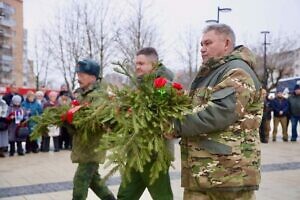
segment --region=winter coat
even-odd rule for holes
[[[261,85],[253,69],[255,65],[254,55],[245,47],[239,46],[229,55],[219,59],[210,59],[206,64],[201,67],[200,71],[192,83],[191,87],[190,96],[192,97],[194,109],[191,113],[186,115],[182,123],[179,122],[175,123],[176,133],[182,137],[181,144],[182,173],[181,184],[186,189],[198,191],[232,191],[253,190],[257,189],[260,182],[260,156],[259,137],[258,130],[261,120],[263,101]]]
[[[0,119],[4,130],[0,130],[0,148],[3,147],[7,147],[8,145],[8,123],[9,123],[7,119],[6,118],[8,113],[8,107],[5,101],[1,99],[0,100]]]
[[[300,117],[300,95],[293,95],[291,96],[290,96],[288,100],[289,104],[289,110],[291,115],[295,117]]]
[[[272,100],[269,100],[267,97],[264,101],[263,114],[263,118],[267,120],[271,120],[271,115],[272,109],[271,104]]]
[[[91,162],[100,163],[104,163],[105,159],[106,153],[105,151],[98,151],[99,145],[100,147],[101,138],[103,133],[99,132],[95,133],[91,132],[92,133],[88,134],[87,138],[85,139],[82,134],[73,128],[69,125],[65,125],[68,127],[68,132],[73,135],[72,144],[72,148],[71,159],[73,163],[87,163]],[[93,95],[104,91],[101,91],[100,81],[98,81],[93,84],[87,89],[85,90],[79,89],[78,92],[79,93],[78,100],[81,104],[88,103],[92,104],[96,100],[94,96]]]
[[[29,117],[28,122],[28,127],[31,133],[33,129],[33,127],[34,127],[36,123],[31,120],[30,117],[32,116],[41,115],[42,113],[42,108],[40,104],[35,100],[33,102],[29,102],[27,98],[26,100],[22,102],[22,107],[25,111],[27,116]]]
[[[27,118],[25,112],[25,111],[22,107],[18,106],[9,106],[8,110],[8,114],[7,119],[9,121],[8,134],[9,142],[21,141],[25,141],[23,140],[19,140],[16,136],[16,130],[18,126],[19,126],[21,122],[24,122]],[[16,113],[20,113],[18,114],[17,114],[19,117],[19,119],[16,119],[16,114]]]
[[[288,100],[284,98],[278,98],[276,97],[275,99],[271,101],[271,106],[274,113],[274,117],[285,117],[289,115],[289,107]],[[280,114],[280,111],[283,111],[283,114]]]

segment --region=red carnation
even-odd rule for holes
[[[167,79],[166,79],[162,77],[158,77],[160,78],[156,78],[154,81],[154,87],[157,88],[161,88],[165,86],[167,82]]]
[[[74,113],[71,109],[67,112],[66,117],[66,121],[70,124],[72,124],[73,120]]]
[[[72,99],[71,105],[74,106],[79,106],[80,104],[80,102],[78,100],[74,99],[73,101]]]
[[[178,90],[182,90],[183,88],[183,87],[180,83],[174,82],[172,85],[172,87]]]
[[[66,121],[66,114],[65,113],[61,115],[61,120],[62,122]]]

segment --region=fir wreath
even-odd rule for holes
[[[158,178],[159,174],[168,170],[173,158],[165,142],[166,140],[164,134],[173,133],[173,119],[183,120],[183,113],[188,113],[191,109],[191,99],[183,91],[180,83],[166,81],[168,80],[163,77],[157,77],[153,74],[145,75],[142,82],[138,82],[126,69],[123,64],[118,63],[119,67],[118,72],[126,75],[131,79],[132,85],[121,88],[110,86],[109,92],[98,93],[95,97],[96,101],[88,105],[83,105],[73,104],[72,108],[68,109],[64,107],[60,108],[51,108],[39,116],[34,119],[38,123],[34,131],[33,137],[39,136],[48,125],[62,125],[61,116],[70,123],[78,130],[77,132],[84,135],[104,133],[101,140],[101,144],[98,150],[109,150],[106,160],[105,166],[111,168],[105,179],[119,171],[122,177],[126,180],[130,180],[130,173],[133,169],[142,173],[145,165],[149,162],[152,163],[149,176],[151,184]]]

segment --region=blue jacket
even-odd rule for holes
[[[275,99],[271,101],[271,106],[274,113],[274,116],[277,117],[284,117],[288,116],[289,112],[289,107],[288,100],[284,98],[280,99],[281,98],[275,98]],[[281,115],[278,113],[281,111],[283,111],[283,114]]]
[[[30,130],[31,133],[32,131],[32,129],[35,124],[35,122],[31,121],[30,118],[31,116],[40,115],[42,112],[42,108],[40,104],[35,100],[33,102],[29,102],[27,98],[26,100],[22,102],[22,108],[24,109],[26,114],[29,119],[28,124],[28,126]]]

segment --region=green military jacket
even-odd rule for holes
[[[98,151],[99,146],[101,141],[100,142],[102,135],[101,133],[94,133],[88,134],[87,140],[83,139],[83,138],[82,134],[81,134],[75,130],[71,132],[73,137],[72,144],[72,148],[71,159],[73,163],[87,163],[89,162],[104,163],[106,154],[106,152],[102,151]],[[101,92],[100,83],[98,80],[95,84],[91,85],[88,89],[84,90],[81,89],[77,90],[79,94],[78,98],[77,99],[79,100],[80,104],[88,103],[93,104],[94,98],[95,98],[93,94]]]
[[[253,69],[255,61],[254,57],[248,49],[242,46],[238,46],[230,55],[217,60],[211,59],[203,66],[192,84],[190,94],[193,100],[194,108],[192,112],[186,115],[183,123],[175,123],[176,132],[182,137],[181,141],[182,169],[182,187],[192,190],[202,191],[209,190],[222,190],[229,191],[250,190],[257,189],[260,181],[260,153],[258,130],[261,119],[263,98],[261,92],[261,86]]]

